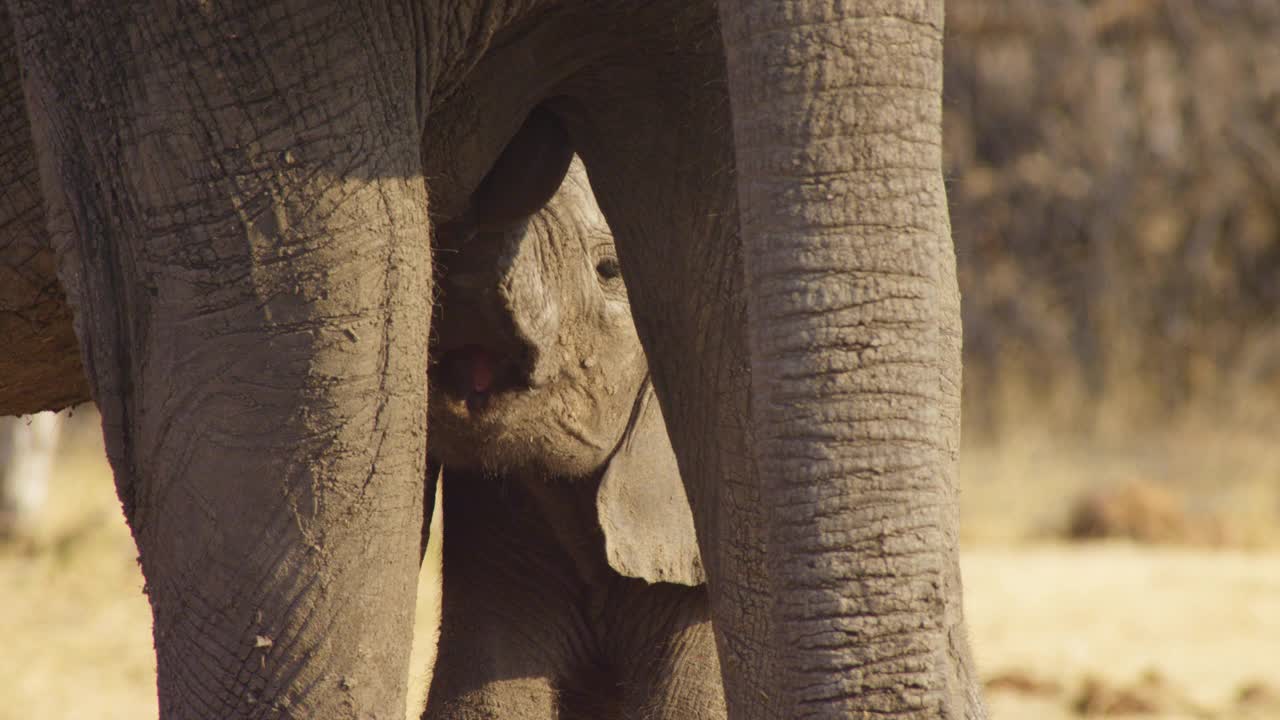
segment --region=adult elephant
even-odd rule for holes
[[[149,8],[9,0],[51,235],[123,506],[137,542],[154,616],[161,717],[399,717],[403,710],[422,504],[432,271],[429,221],[529,212],[554,190],[572,149],[580,152],[618,245],[639,331],[687,489],[707,577],[729,712],[735,718],[978,716],[982,712],[967,658],[960,601],[955,480],[959,424],[959,309],[939,158],[940,0],[587,2],[207,3]]]

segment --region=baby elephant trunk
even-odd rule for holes
[[[480,232],[453,253],[442,253],[442,305],[437,316],[437,357],[445,373],[445,389],[467,398],[476,393],[485,394],[515,387],[536,387],[549,381],[557,371],[556,347],[560,326],[560,298],[554,289],[554,279],[546,274],[541,250],[523,223],[507,230]]]
[[[565,295],[557,286],[560,278],[549,271],[556,266],[546,254],[547,250],[526,227],[522,226],[506,233],[507,253],[500,259],[498,293],[504,310],[508,316],[518,339],[531,349],[529,373],[530,384],[535,387],[547,383],[558,370],[559,355],[558,348],[561,320],[561,309]]]

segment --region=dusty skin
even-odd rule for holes
[[[150,638],[151,616],[143,593],[134,545],[123,519],[99,441],[84,438],[58,460],[47,514],[34,539],[0,546],[0,635],[5,638],[0,656],[0,720],[39,718],[57,719],[145,720],[157,717],[155,693],[155,662]],[[408,707],[422,709],[434,648],[438,584],[431,582],[440,565],[439,542],[427,554],[418,595],[418,610]],[[440,523],[433,524],[433,540],[439,537]]]
[[[966,546],[963,559],[972,638],[994,718],[1079,718],[1074,708],[1087,699],[1110,718],[1155,703],[1137,717],[1170,720],[1177,718],[1280,718],[1280,680],[1273,665],[1280,634],[1280,553],[1270,541],[1250,541],[1254,548],[1148,547],[1122,542],[1068,544],[1049,540],[1064,498],[1088,483],[1068,471],[1088,468],[1095,483],[1152,467],[1141,451],[1124,455],[1095,452],[1087,465],[1028,441],[998,453],[980,449],[966,453]],[[98,447],[88,441],[61,459],[50,515],[34,541],[0,548],[0,634],[6,645],[0,656],[0,719],[154,718],[156,714],[149,617],[131,544]],[[431,554],[421,583],[410,708],[420,707],[434,626]],[[1224,484],[1219,504],[1276,505],[1265,486],[1268,469],[1243,445],[1215,450],[1205,445],[1200,453],[1255,457],[1256,481]],[[1009,493],[1016,477],[1036,468],[1045,493],[1041,511],[1028,512],[1029,498]],[[1142,689],[1154,674],[1158,687]]]

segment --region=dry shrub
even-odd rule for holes
[[[1184,500],[1165,487],[1146,480],[1135,480],[1115,486],[1096,489],[1083,495],[1071,509],[1066,534],[1071,539],[1097,539],[1120,538],[1146,543],[1213,545],[1228,544],[1231,540],[1223,522],[1212,516],[1188,514]]]
[[[1037,677],[1024,670],[1011,670],[994,675],[983,683],[984,689],[990,692],[1009,692],[1023,695],[1040,696],[1054,696],[1060,694],[1063,689],[1061,685],[1054,681]]]
[[[1076,701],[1074,709],[1079,714],[1087,716],[1101,716],[1147,714],[1154,714],[1162,710],[1161,698],[1158,689],[1152,689],[1141,686],[1125,687],[1112,685],[1097,677],[1087,679]]]
[[[1128,715],[1161,715],[1178,712],[1199,716],[1207,714],[1182,693],[1170,686],[1158,672],[1148,671],[1136,682],[1128,684],[1112,683],[1096,676],[1086,677],[1072,707],[1078,714],[1090,717]]]
[[[1237,694],[1237,700],[1238,704],[1247,708],[1268,709],[1276,711],[1280,717],[1280,689],[1261,681],[1254,681],[1241,686]]]
[[[1276,394],[1256,389],[1280,387],[1280,134],[1280,3],[1276,0],[948,0],[944,151],[964,302],[967,418],[971,429],[995,429],[1007,410],[1024,416],[1028,400],[1043,415],[1048,398],[1066,394],[1075,410],[1094,407],[1103,399],[1149,421],[1197,403],[1246,413],[1252,397],[1264,413],[1274,412]],[[1001,407],[1012,396],[1022,407]]]

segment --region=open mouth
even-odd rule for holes
[[[463,402],[470,413],[477,414],[487,409],[494,395],[502,392],[529,388],[525,358],[502,354],[487,346],[476,344],[469,344],[457,348],[446,350],[437,357],[431,368],[431,377],[434,387],[442,390],[446,395]]]

